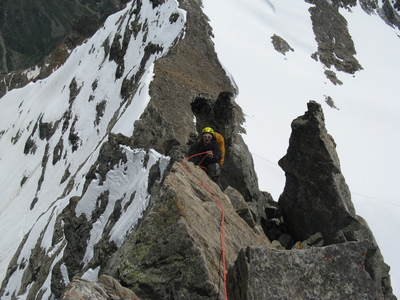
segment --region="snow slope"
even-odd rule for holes
[[[325,67],[310,57],[317,49],[308,8],[312,6],[304,1],[292,0],[204,0],[204,8],[213,29],[215,47],[221,62],[234,79],[239,89],[237,101],[246,114],[246,134],[244,138],[253,156],[261,190],[269,191],[277,202],[285,184],[284,173],[277,164],[278,160],[285,155],[291,131],[290,125],[292,120],[306,111],[306,103],[310,100],[315,100],[323,105],[327,130],[335,139],[343,173],[351,191],[357,214],[366,219],[380,247],[386,262],[391,266],[391,280],[395,295],[400,295],[400,264],[396,252],[400,243],[396,237],[400,229],[400,201],[396,187],[400,179],[398,168],[400,164],[400,142],[398,135],[400,128],[400,104],[397,75],[400,68],[400,31],[390,27],[376,14],[368,15],[358,6],[349,11],[341,9],[340,13],[345,17],[357,51],[356,57],[364,69],[353,76],[333,70],[344,85],[333,85],[324,75]],[[270,38],[275,34],[285,39],[294,50],[283,55],[274,50]],[[332,108],[325,103],[327,95],[332,98],[337,109]]]

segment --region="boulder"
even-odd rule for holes
[[[381,292],[376,290],[372,280],[365,266],[369,244],[368,240],[360,242],[354,242],[304,250],[278,250],[265,247],[249,247],[240,252],[237,262],[229,271],[228,275],[229,281],[229,300],[284,299],[298,300],[307,299],[383,299]]]

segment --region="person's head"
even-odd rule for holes
[[[203,141],[207,144],[211,142],[214,132],[214,130],[210,127],[204,127],[202,131]]]

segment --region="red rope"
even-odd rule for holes
[[[203,155],[201,154],[207,154],[208,151],[203,152],[199,153],[198,153],[188,157],[183,160],[187,160],[196,156]],[[204,156],[198,164],[199,167],[205,170],[207,170],[207,168],[202,166],[201,165],[201,164],[207,156],[205,155]],[[186,171],[190,173],[186,168],[182,165]]]
[[[195,177],[205,189],[212,197],[219,207],[221,211],[221,252],[223,268],[223,272],[224,292],[225,300],[228,300],[227,287],[227,277],[226,279],[227,273],[226,267],[225,246],[225,214],[224,209],[222,205],[218,199],[213,195],[211,191],[204,182],[199,179],[200,178]],[[205,154],[208,152],[203,152],[191,156],[184,159],[186,160],[199,155]],[[193,174],[184,166],[181,161],[182,168],[183,167],[189,174]]]

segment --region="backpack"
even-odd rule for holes
[[[224,137],[220,134],[218,132],[214,132],[214,136],[216,139],[218,145],[219,145],[222,154],[221,159],[219,163],[221,167],[224,163],[225,155],[225,144]]]

